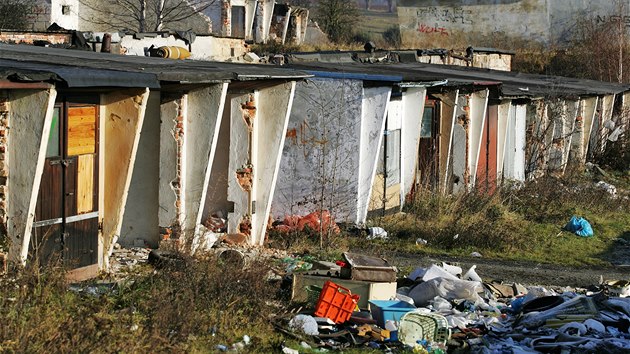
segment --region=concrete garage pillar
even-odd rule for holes
[[[111,254],[113,247],[120,235],[125,207],[135,161],[149,93],[149,89],[120,91],[104,94],[101,97],[100,166],[105,167],[100,171],[99,186],[100,194],[99,209],[103,211],[100,217],[103,225],[101,242],[104,249],[108,251],[107,255]],[[102,262],[102,252],[99,256],[99,264],[104,264],[107,268],[108,256]]]
[[[7,210],[8,217],[7,224],[7,232],[11,241],[9,253],[12,261],[25,264],[28,254],[29,245],[40,183],[43,170],[54,105],[57,93],[53,87],[47,90],[13,90],[9,92],[10,115],[9,119],[11,127],[8,153],[9,157],[8,176],[8,189],[9,195]]]

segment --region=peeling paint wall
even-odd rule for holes
[[[297,83],[293,106],[289,122],[272,208],[273,217],[282,219],[286,215],[305,215],[319,209],[330,210],[336,220],[353,222],[357,217],[357,192],[359,188],[359,151],[361,131],[361,115],[363,84],[361,80],[340,80],[316,78]]]
[[[501,181],[503,176],[503,169],[506,154],[507,144],[507,131],[510,117],[514,108],[510,101],[503,101],[498,107],[497,134],[497,168],[496,175],[498,181]]]
[[[513,105],[510,111],[507,124],[506,133],[505,154],[503,166],[503,173],[504,179],[525,182],[525,161],[526,123],[527,105]]]
[[[104,248],[110,252],[114,244],[120,236],[124,212],[139,142],[149,94],[149,89],[141,90],[123,90],[101,95],[101,125],[104,132],[104,138],[101,142],[106,149],[102,149],[102,165],[105,170],[100,173],[104,183],[104,188],[99,195],[103,196],[103,228]]]
[[[440,109],[440,116],[439,149],[440,153],[439,158],[439,170],[440,190],[445,193],[450,190],[449,181],[452,175],[451,160],[450,156],[452,148],[453,127],[456,121],[457,105],[459,94],[457,90],[441,96],[435,95],[441,100]]]
[[[47,144],[52,116],[52,109],[56,96],[56,89],[48,90],[15,90],[9,91],[10,111],[10,135],[8,155],[9,161],[14,161],[8,165],[8,190],[11,194],[7,204],[8,222],[8,233],[10,241],[10,258],[14,261],[24,263],[27,257],[36,204],[44,163]],[[21,142],[30,142],[25,145]],[[19,142],[19,146],[15,145]]]
[[[404,108],[401,125],[401,186],[402,190],[400,203],[403,205],[406,197],[411,191],[415,178],[418,162],[418,155],[423,114],[426,95],[426,88],[411,88],[403,92],[402,102]]]
[[[630,15],[630,9],[626,8],[626,13],[617,13],[615,2],[607,0],[590,1],[578,0],[467,0],[461,1],[425,0],[399,0],[398,5],[398,18],[404,45],[414,47],[436,47],[453,46],[453,43],[478,43],[482,41],[489,43],[498,36],[509,38],[521,38],[548,43],[567,42],[571,32],[578,23],[585,18],[593,18],[596,22],[624,20]]]
[[[367,216],[369,201],[376,171],[377,160],[383,137],[383,133],[385,126],[385,118],[389,101],[391,94],[391,86],[380,87],[364,88],[363,92],[361,126],[361,137],[359,149],[359,178],[357,194],[357,212],[356,219],[352,221],[358,224],[364,223]]]
[[[183,138],[183,100],[182,95],[175,95],[171,96],[163,94],[160,109],[160,136],[159,167],[159,200],[158,219],[161,237],[169,237],[173,231],[172,227],[178,224],[178,217],[180,210],[181,203],[180,198],[180,170],[179,165],[180,161],[179,157]]]
[[[210,175],[204,205],[205,205],[202,217],[202,222],[210,217],[214,215],[226,218],[232,207],[228,200],[227,189],[228,191],[229,154],[231,145],[230,138],[231,100],[230,95],[226,100],[226,106],[223,110],[220,126],[217,138],[216,151],[212,162]]]
[[[187,96],[187,112],[184,122],[184,153],[185,162],[180,173],[184,177],[183,190],[184,195],[181,218],[183,231],[186,236],[191,236],[195,229],[201,222],[203,207],[202,202],[205,201],[210,168],[215,154],[220,122],[220,118],[223,114],[224,105],[228,84],[224,83],[189,92]]]
[[[155,47],[166,46],[179,46],[190,50],[191,55],[190,59],[199,60],[224,61],[228,60],[237,61],[242,60],[242,56],[249,51],[247,50],[244,39],[234,38],[223,38],[211,36],[197,36],[194,42],[189,46],[182,40],[171,35],[165,38],[160,36],[152,37],[145,37],[141,39],[136,39],[131,35],[127,35],[122,37],[120,42],[121,54],[140,56],[148,56],[148,50],[153,44]]]
[[[470,188],[475,187],[480,152],[484,127],[486,120],[487,109],[489,93],[488,89],[484,89],[486,90],[474,92],[471,96],[469,101],[470,109],[469,114],[470,120],[468,131],[467,166],[467,170],[469,178],[468,183]]]
[[[252,243],[262,245],[266,231],[281,160],[289,118],[292,107],[296,83],[292,82],[260,90],[259,95],[260,102],[258,106],[258,144],[256,148],[257,154],[255,169],[256,173],[254,177],[257,185],[255,197],[256,205],[256,212],[253,220]]]
[[[160,92],[154,91],[149,94],[144,122],[141,130],[137,156],[133,169],[120,236],[118,242],[122,245],[128,247],[135,246],[138,239],[142,241],[142,244],[154,248],[158,247],[159,237],[158,216],[159,202],[158,198],[160,150]]]
[[[233,211],[228,213],[228,233],[242,233],[251,236],[252,216],[254,212],[254,196],[256,192],[256,186],[253,182],[254,177],[258,171],[256,171],[256,155],[252,153],[257,141],[254,127],[257,123],[257,110],[258,94],[256,92],[232,96],[231,103],[230,137],[231,147],[229,153],[228,178],[228,200],[234,203]]]

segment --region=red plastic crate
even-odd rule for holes
[[[356,307],[359,299],[359,295],[354,294],[348,289],[332,282],[333,281],[326,281],[323,287],[315,308],[315,316],[329,318],[337,324],[347,321]]]

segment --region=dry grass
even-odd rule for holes
[[[133,282],[118,286],[99,295],[69,291],[62,268],[48,266],[45,271],[34,268],[23,271],[11,280],[4,278],[1,283],[0,314],[0,352],[48,352],[52,353],[99,352],[213,352],[217,344],[229,345],[240,341],[247,333],[252,339],[252,344],[246,351],[266,353],[276,351],[281,340],[271,325],[270,316],[278,313],[277,301],[279,284],[266,281],[270,265],[258,260],[243,270],[218,263],[214,257],[202,260],[189,260],[181,269],[168,269],[132,278]],[[98,284],[93,284],[92,290],[99,288]]]
[[[607,257],[614,246],[615,240],[630,229],[630,201],[622,196],[618,198],[611,198],[594,184],[590,178],[573,176],[560,179],[549,177],[529,183],[519,189],[507,187],[492,195],[474,192],[453,196],[445,196],[421,191],[414,202],[407,209],[407,214],[390,216],[375,222],[394,235],[394,241],[381,245],[394,249],[425,253],[467,255],[476,250],[488,257],[497,258],[567,264],[609,264]],[[595,234],[595,238],[582,238],[561,230],[573,214],[584,217],[592,224]],[[416,246],[415,241],[418,237],[428,241],[428,246]],[[623,177],[612,184],[625,185]]]

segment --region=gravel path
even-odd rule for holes
[[[484,281],[501,280],[507,283],[519,283],[525,285],[535,285],[565,287],[586,287],[599,284],[601,276],[604,280],[630,280],[630,266],[625,265],[605,267],[582,267],[578,268],[530,262],[524,262],[493,260],[481,258],[445,257],[439,258],[399,252],[390,252],[381,250],[376,253],[388,260],[393,265],[400,267],[427,267],[434,263],[439,263],[443,262],[456,263],[465,271],[472,265],[477,265],[476,272]],[[355,250],[355,252],[367,254],[375,254],[374,250]]]

